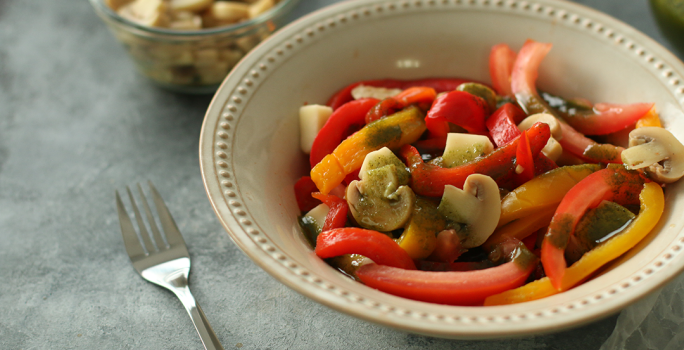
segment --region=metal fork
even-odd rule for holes
[[[130,189],[126,187],[140,232],[141,242],[127,213],[117,190],[116,194],[116,202],[124,244],[133,266],[144,279],[170,290],[180,299],[190,316],[203,344],[206,349],[223,349],[218,339],[200,306],[195,300],[188,287],[188,278],[190,267],[190,260],[187,248],[179,230],[169,211],[158,192],[151,182],[147,182],[167,241],[164,240],[156,224],[149,205],[140,185],[137,186],[150,229],[154,238],[154,245],[149,235]]]

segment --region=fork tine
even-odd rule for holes
[[[158,250],[161,250],[166,247],[166,243],[164,242],[151,211],[150,207],[146,198],[143,192],[141,185],[138,182],[137,186],[139,193],[143,203],[143,207],[145,211],[148,222]]]
[[[125,248],[130,258],[133,259],[141,256],[145,256],[145,252],[140,244],[131,220],[126,211],[118,191],[115,191],[117,208]]]
[[[126,188],[128,193],[138,226],[139,226],[139,232],[142,239],[145,247],[148,253],[154,252],[155,248],[152,243],[149,235],[146,228],[141,215],[136,204],[135,205],[135,200],[128,186]]]
[[[175,247],[179,245],[186,247],[184,240],[172,216],[159,193],[150,180],[148,184],[151,190],[151,195],[155,204],[155,206],[159,215],[160,222],[162,226],[167,239],[167,241],[170,247]]]

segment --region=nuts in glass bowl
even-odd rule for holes
[[[287,15],[298,0],[234,0],[230,1],[214,0],[90,0],[99,16],[106,22],[116,38],[123,44],[139,71],[159,85],[177,91],[189,93],[213,93],[234,65],[248,52],[274,31],[283,25]]]

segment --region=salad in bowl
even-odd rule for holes
[[[484,306],[512,304],[540,299],[569,290],[590,279],[607,264],[629,251],[656,226],[664,210],[664,188],[684,176],[684,147],[670,131],[663,129],[654,103],[637,101],[628,105],[551,95],[536,88],[538,67],[553,45],[528,39],[518,53],[505,44],[494,45],[489,56],[490,85],[468,79],[447,77],[406,80],[385,79],[354,82],[335,93],[325,104],[308,104],[300,108],[301,149],[309,155],[311,170],[294,184],[302,229],[318,256],[351,278],[374,289],[405,298],[447,305]]]

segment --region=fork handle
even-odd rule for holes
[[[184,287],[178,287],[174,288],[174,292],[181,301],[190,316],[193,323],[206,350],[224,350],[203,311],[199,304],[196,301],[189,288],[186,286]]]

